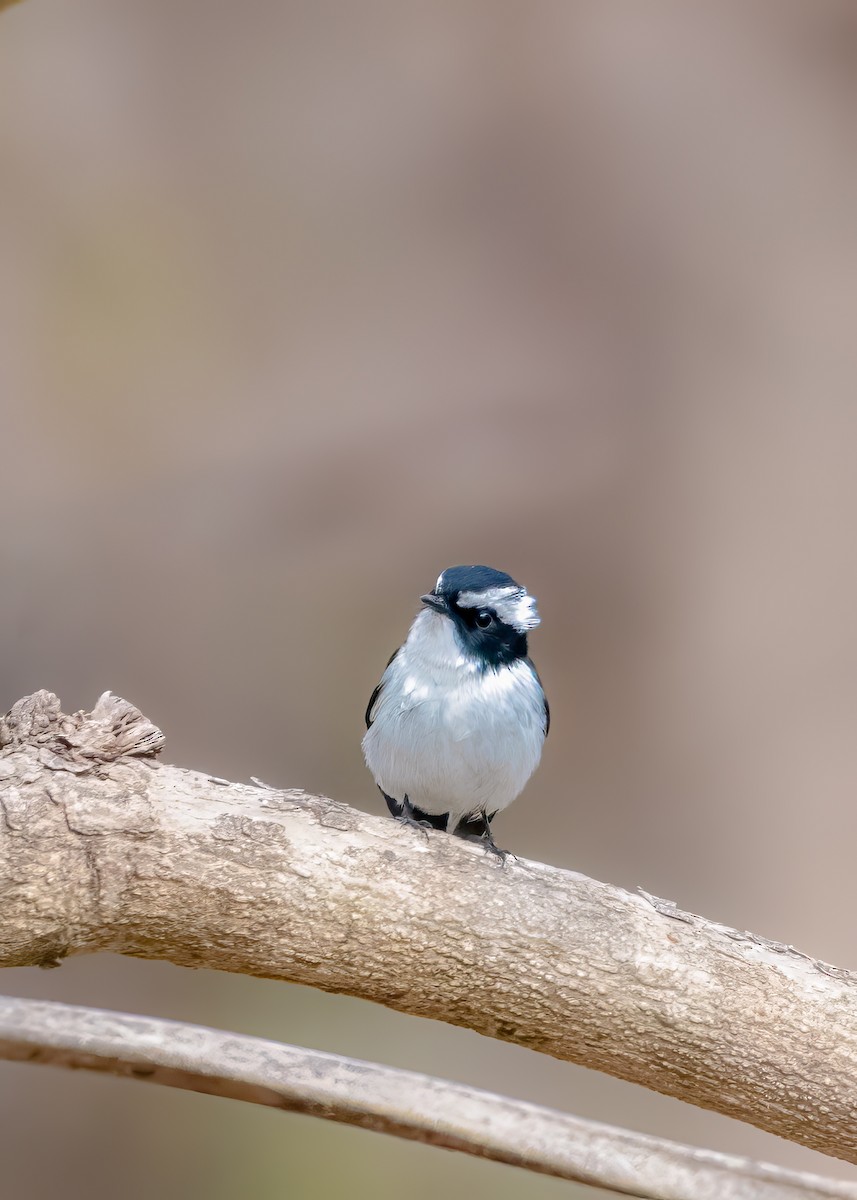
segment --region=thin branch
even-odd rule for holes
[[[857,981],[851,973],[827,966],[782,945],[703,920],[653,896],[632,894],[576,874],[523,860],[501,863],[471,845],[437,832],[424,835],[319,796],[223,782],[151,761],[162,735],[132,706],[108,694],[90,714],[65,715],[49,692],[20,701],[0,724],[0,965],[53,965],[67,955],[101,950],[299,982],[380,1002],[405,1012],[454,1023],[600,1070],[740,1119],[829,1154],[857,1162]]]
[[[857,1200],[857,1186],[705,1151],[579,1119],[560,1112],[423,1075],[335,1055],[181,1023],[55,1003],[0,997],[0,1058],[101,1072],[298,1112],[459,1151],[596,1187],[650,1200]]]

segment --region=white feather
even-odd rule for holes
[[[402,648],[387,668],[370,717],[373,722],[363,739],[364,758],[377,783],[386,794],[400,801],[406,794],[413,806],[431,814],[450,813],[448,828],[453,831],[459,820],[478,812],[492,813],[509,805],[516,798],[539,763],[545,732],[544,695],[531,665],[523,660],[495,669],[484,670],[460,651],[449,617],[426,609],[417,616]]]

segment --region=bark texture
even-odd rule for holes
[[[576,1118],[557,1111],[415,1073],[321,1052],[186,1024],[60,1004],[0,997],[0,1058],[96,1071],[303,1113],[467,1153],[646,1200],[857,1200],[857,1186],[694,1148]]]
[[[43,691],[18,703],[0,723],[0,965],[54,965],[67,955],[103,950],[304,983],[460,1025],[603,1071],[743,1120],[831,1155],[857,1162],[857,977],[781,945],[704,920],[646,894],[635,895],[573,873],[522,860],[499,861],[473,846],[439,833],[424,834],[322,797],[223,781],[153,761],[163,737],[134,707],[106,693],[91,714],[63,715],[56,696]]]

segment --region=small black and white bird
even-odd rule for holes
[[[538,765],[550,722],[549,708],[538,674],[528,655],[527,634],[540,623],[535,600],[508,574],[483,565],[455,566],[442,571],[433,590],[420,598],[424,606],[411,625],[406,641],[392,657],[365,711],[367,730],[362,743],[365,760],[393,815],[405,823],[422,825],[483,841],[487,848],[497,850],[489,827],[494,816],[517,797]]]

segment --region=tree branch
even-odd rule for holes
[[[578,1119],[549,1109],[418,1074],[330,1054],[181,1023],[46,1002],[0,997],[0,1058],[97,1071],[321,1117],[480,1156],[562,1178],[651,1200],[856,1200],[857,1186],[750,1162],[746,1159],[708,1152]]]
[[[447,1021],[604,1071],[737,1118],[829,1154],[857,1162],[857,978],[812,960],[791,948],[705,921],[653,897],[634,895],[576,874],[521,860],[502,864],[471,845],[438,833],[423,835],[325,798],[221,781],[150,761],[164,739],[132,706],[107,694],[91,713],[65,717],[51,693],[41,692],[17,704],[0,724],[0,965],[54,964],[67,955],[104,950],[298,982],[370,999],[410,1013]]]

